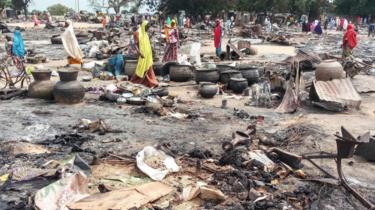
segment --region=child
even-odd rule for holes
[[[12,56],[12,47],[13,43],[12,41],[12,37],[8,35],[5,36],[6,40],[5,45],[5,49],[6,51],[8,56]]]

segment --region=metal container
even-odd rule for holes
[[[217,93],[219,89],[217,84],[208,82],[201,82],[199,85],[199,94],[204,98],[213,98]]]
[[[220,77],[220,75],[217,69],[196,69],[195,74],[195,79],[197,83],[203,82],[207,82],[216,83],[219,81]]]
[[[317,65],[315,74],[316,80],[321,81],[329,81],[335,79],[344,79],[346,76],[346,74],[341,64],[335,60],[324,60],[323,62],[318,65]]]
[[[59,103],[70,104],[80,103],[83,99],[85,95],[85,89],[83,85],[78,81],[77,80],[78,74],[78,70],[62,70],[58,71],[60,77],[60,81],[55,84],[53,91],[55,101]]]
[[[42,99],[53,100],[53,91],[55,83],[56,82],[54,82],[50,80],[51,76],[51,71],[49,70],[35,70],[31,72],[34,79],[34,82],[29,85],[28,92],[28,96],[32,98],[37,98]]]
[[[248,89],[248,83],[246,79],[244,78],[231,78],[229,84],[229,86],[232,91],[236,93],[243,93],[243,92],[247,87]]]
[[[126,69],[124,71],[125,75],[129,76],[130,79],[134,74],[137,66],[138,61],[136,60],[126,60],[124,68]]]
[[[193,73],[194,67],[189,65],[172,65],[169,70],[170,78],[171,81],[178,82],[186,82],[192,79],[193,77]]]

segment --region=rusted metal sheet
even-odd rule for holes
[[[320,102],[331,102],[335,103],[342,104],[348,107],[353,107],[359,109],[362,100],[360,96],[353,86],[352,81],[348,78],[344,79],[337,79],[330,81],[314,81],[313,83],[315,92],[318,97]]]

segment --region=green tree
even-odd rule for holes
[[[50,12],[51,15],[60,16],[62,16],[66,14],[66,13],[71,9],[61,4],[56,4],[54,5],[53,5],[47,8],[47,11]]]
[[[30,5],[31,1],[32,0],[13,0],[11,1],[13,6],[14,6],[14,9],[19,11],[23,10],[25,16],[27,19],[28,13],[28,6]]]
[[[121,10],[121,8],[126,6],[130,3],[133,2],[137,2],[137,0],[89,0],[89,2],[91,5],[93,7],[97,9],[102,8],[107,9],[107,10],[111,8],[114,9],[115,13],[119,13]]]
[[[345,15],[375,15],[375,1],[373,0],[358,0],[354,1],[350,0],[335,0],[335,5],[336,11],[338,14]]]

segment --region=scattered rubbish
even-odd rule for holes
[[[323,81],[314,81],[310,93],[310,97],[317,106],[322,105],[322,107],[331,111],[342,111],[342,107],[352,107],[356,109],[359,109],[362,99],[354,88],[350,79],[349,78],[345,79],[337,79],[330,81],[325,82]]]
[[[88,131],[91,133],[99,133],[100,135],[104,135],[107,133],[118,133],[122,131],[120,131],[111,129],[104,121],[100,119],[96,121],[92,121],[88,119],[80,119],[78,125],[75,126],[75,128],[77,128],[79,132]]]
[[[74,174],[66,177],[44,188],[43,188],[36,192],[34,200],[36,208],[42,210],[68,210],[68,205],[88,196],[89,196],[88,191],[87,180],[86,176],[79,172]]]
[[[178,172],[181,168],[178,166],[173,158],[167,155],[162,151],[158,150],[153,147],[149,146],[148,146],[138,153],[136,158],[137,162],[137,167],[151,178],[154,180],[159,181],[163,180],[169,173],[174,172]]]
[[[39,145],[34,144],[25,142],[8,142],[2,144],[2,148],[1,150],[9,154],[14,155],[27,154],[31,155],[42,154],[50,153],[50,151],[44,147]]]
[[[159,182],[151,182],[140,186],[117,190],[112,191],[110,192],[95,194],[69,205],[68,204],[69,209],[80,210],[93,210],[124,209],[137,209],[149,203],[157,200],[162,197],[167,195],[172,192],[172,188],[166,185]]]

